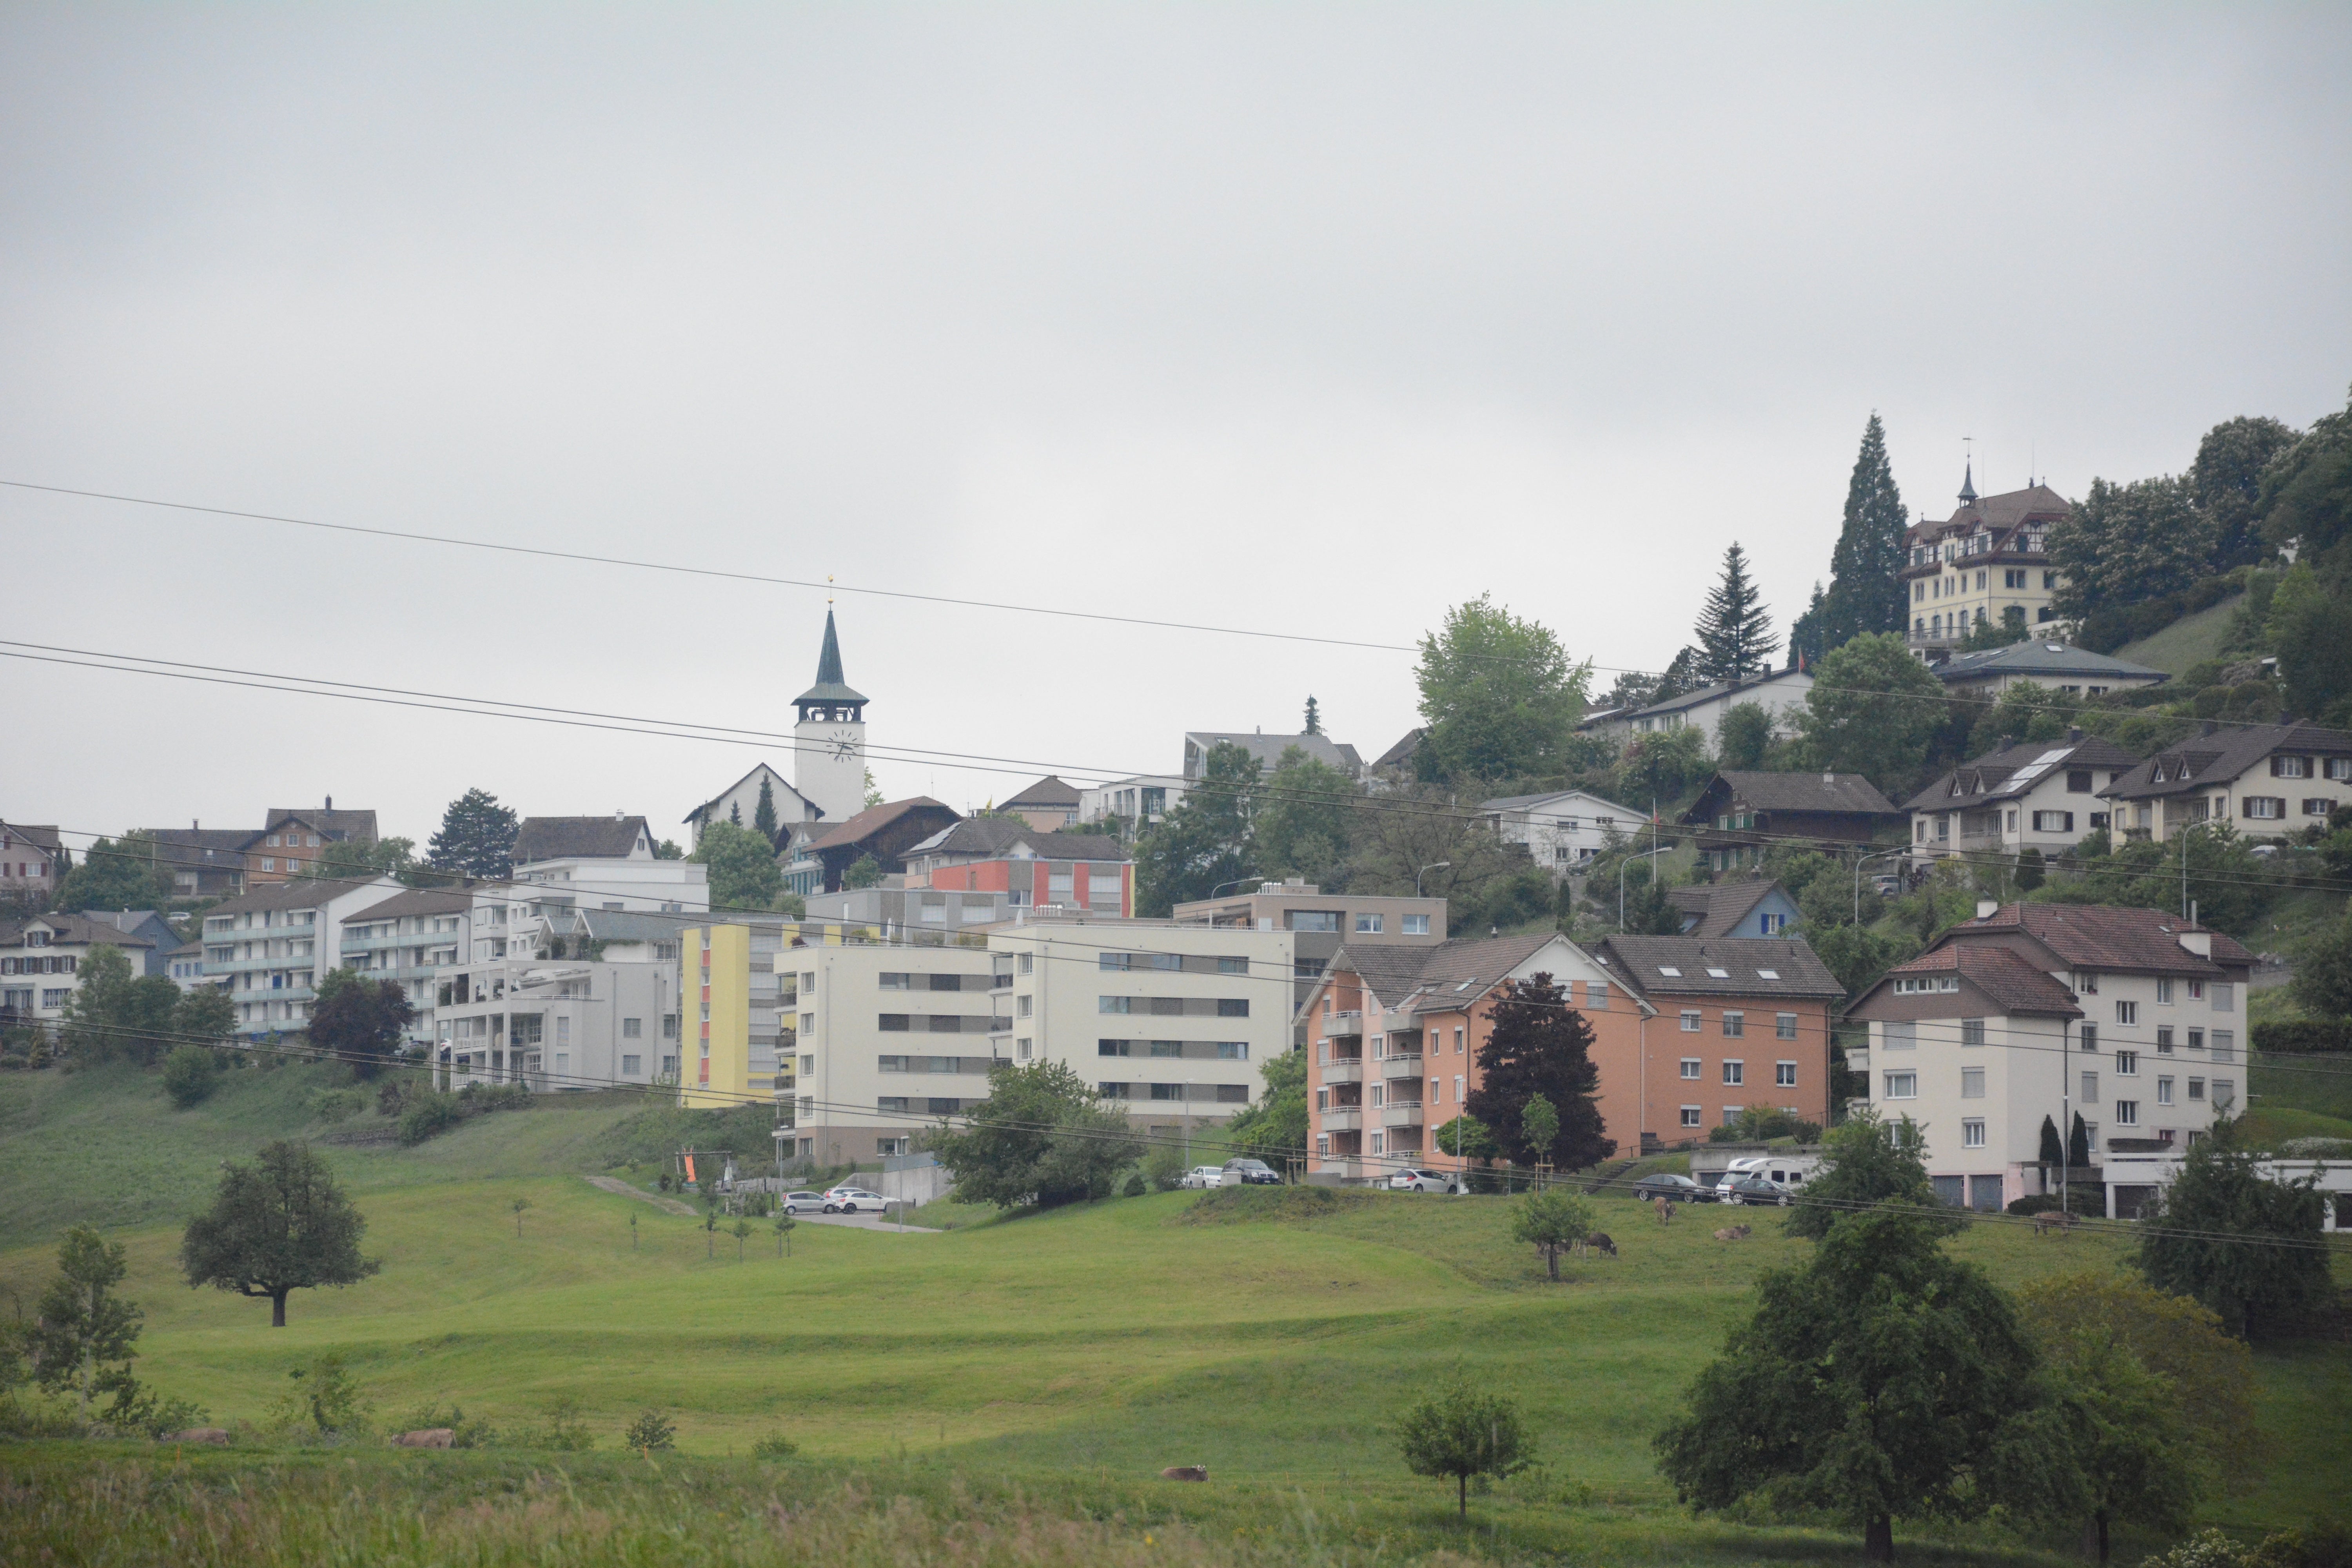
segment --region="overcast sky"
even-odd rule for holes
[[[1862,425],[1880,410],[1908,506],[1947,512],[1972,437],[1983,491],[2179,470],[2210,424],[2243,413],[2302,423],[2342,405],[2352,376],[2352,10],[2343,6],[1909,6],[116,7],[85,4],[0,11],[0,479],[870,587],[1404,644],[1486,591],[1604,667],[1659,667],[1680,645],[1728,542],[1748,547],[1781,628],[1823,574]],[[542,560],[0,489],[7,639],[704,724],[782,731],[814,669],[823,592]],[[642,811],[666,828],[768,752],[207,686],[8,660],[0,817],[110,833],[138,825],[258,826],[265,807],[337,799],[422,842],[451,796],[479,784],[529,815]],[[1034,759],[1074,776],[1177,767],[1185,729],[1292,729],[1311,691],[1336,737],[1375,755],[1416,721],[1408,654],[1108,625],[842,593],[841,640],[877,746]],[[1031,778],[940,760],[878,761],[882,787],[973,806]]]

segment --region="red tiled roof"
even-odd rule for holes
[[[1890,990],[1893,980],[1900,976],[1956,973],[1987,995],[2004,1013],[2070,1017],[2082,1016],[2072,992],[2053,978],[2008,949],[1968,944],[1942,945],[1895,967],[1864,998],[1874,997]]]
[[[2227,970],[2251,968],[2254,956],[2228,935],[2154,909],[2018,902],[2007,905],[1984,919],[1969,921],[1946,933],[1941,943],[1963,942],[1979,931],[2021,932],[2043,945],[2068,968],[2088,972],[2110,971],[2180,975],[2201,978],[2227,978]],[[2210,963],[2180,945],[2181,933],[2207,933],[2212,945]]]

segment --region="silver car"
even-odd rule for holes
[[[1459,1194],[1465,1191],[1457,1178],[1444,1173],[1410,1169],[1394,1173],[1386,1184],[1390,1190],[1425,1193]]]

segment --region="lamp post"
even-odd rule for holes
[[[1451,862],[1438,862],[1421,868],[1416,874],[1416,898],[1423,897],[1423,879],[1427,870],[1433,869],[1450,868]]]
[[[1874,859],[1908,855],[1910,846],[1906,846],[1900,848],[1861,857],[1856,860],[1853,876],[1853,922],[1859,925],[1859,885],[1863,866]]]
[[[1258,879],[1244,877],[1219,883],[1213,887],[1212,890],[1205,901],[1213,901],[1225,889],[1240,887]]]

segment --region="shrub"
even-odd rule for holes
[[[396,1427],[397,1432],[449,1428],[452,1433],[452,1447],[457,1448],[487,1448],[498,1444],[500,1436],[485,1419],[467,1417],[461,1406],[453,1405],[446,1410],[429,1403],[411,1409],[401,1416]]]
[[[644,1453],[673,1449],[675,1446],[675,1427],[658,1409],[649,1408],[641,1412],[628,1426],[624,1435],[624,1447]]]
[[[401,1142],[407,1145],[418,1144],[456,1126],[463,1119],[457,1096],[438,1092],[428,1092],[415,1098],[400,1117],[398,1134]]]
[[[797,1445],[781,1432],[772,1432],[753,1442],[751,1452],[755,1458],[777,1460],[792,1458],[798,1453]]]
[[[2310,1053],[2352,1052],[2352,1020],[2266,1020],[2255,1022],[2251,1032],[2252,1045],[2256,1050],[2291,1054]]]
[[[1122,1188],[1123,1196],[1131,1197],[1139,1197],[1147,1194],[1150,1190],[1150,1186],[1143,1173],[1139,1171],[1129,1174]]]
[[[220,1064],[215,1053],[201,1046],[183,1045],[173,1050],[164,1060],[163,1074],[163,1088],[176,1108],[186,1110],[209,1097],[216,1086]]]
[[[310,1108],[313,1115],[321,1121],[340,1122],[360,1112],[365,1107],[362,1096],[356,1090],[332,1089],[317,1092],[312,1098]]]

